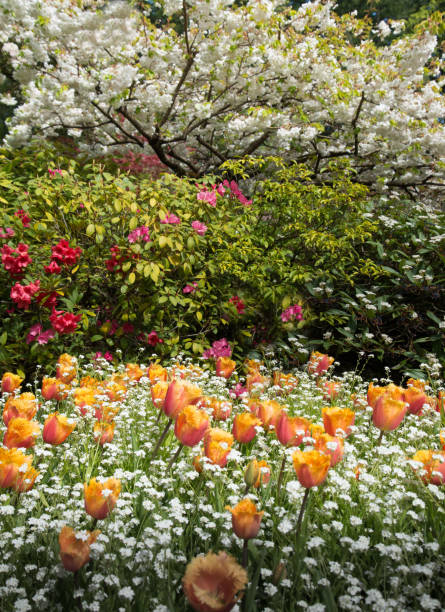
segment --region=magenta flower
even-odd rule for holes
[[[171,213],[169,213],[165,218],[160,221],[161,224],[178,224],[181,222],[179,218],[175,214]]]
[[[213,342],[212,347],[203,352],[203,359],[216,359],[219,357],[230,357],[232,353],[232,349],[226,338],[221,339]]]
[[[233,388],[229,390],[229,396],[233,398],[237,398],[244,394],[248,392],[247,388],[243,386],[242,385],[241,383],[237,383]]]
[[[206,232],[208,228],[205,224],[197,220],[196,220],[191,223],[191,226],[195,231],[198,235],[203,236]]]
[[[54,338],[55,334],[55,330],[50,328],[44,332],[40,333],[38,337],[37,336],[37,341],[39,345],[43,345],[47,344],[49,340]]]
[[[140,226],[129,233],[127,238],[130,243],[134,243],[140,241],[147,242],[151,241],[149,232],[149,228],[146,226]]]
[[[54,169],[52,169],[48,168],[49,175],[52,177],[53,177],[57,174],[61,175],[62,176],[63,174],[62,170],[58,168]]]
[[[156,346],[159,343],[163,343],[164,341],[158,336],[157,332],[153,330],[148,334],[147,339],[147,343],[152,346]]]
[[[298,320],[298,321],[303,319],[302,310],[301,306],[298,305],[298,304],[294,304],[296,305],[291,306],[286,309],[281,314],[281,318],[283,322],[288,322],[288,321],[293,319]]]
[[[0,238],[2,239],[14,236],[15,234],[14,230],[12,228],[8,227],[6,227],[4,231],[2,227],[0,227]]]
[[[36,340],[39,335],[41,334],[42,330],[42,326],[39,322],[31,327],[26,338],[26,343],[29,344],[35,340]]]
[[[197,198],[198,200],[207,202],[209,204],[214,207],[216,206],[217,195],[215,190],[209,191],[208,191],[206,187],[203,187],[201,191],[197,194]]]
[[[182,290],[184,294],[192,293],[195,292],[198,285],[199,284],[195,281],[192,285],[186,285]]]

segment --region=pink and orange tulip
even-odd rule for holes
[[[196,403],[198,399],[202,396],[202,392],[199,387],[187,381],[175,379],[170,384],[167,390],[163,407],[164,412],[170,419],[175,419],[182,410],[188,405]]]
[[[343,436],[347,437],[351,432],[351,428],[354,424],[355,420],[355,412],[349,409],[344,409],[336,407],[328,407],[322,409],[322,414],[325,431],[333,436],[337,436],[337,430],[341,430]]]
[[[38,404],[34,394],[27,392],[15,397],[9,397],[5,404],[3,414],[3,421],[7,427],[10,420],[16,418],[21,418],[29,420],[33,419],[38,409]]]
[[[40,436],[40,427],[37,422],[22,418],[14,418],[9,421],[7,430],[5,433],[3,441],[4,446],[10,448],[29,448],[35,445],[36,437]]]
[[[0,448],[0,487],[7,488],[14,486],[18,478],[20,473],[23,473],[23,466],[26,465],[26,471],[28,471],[32,463],[32,457],[26,455],[21,451],[16,448],[4,449],[6,448]]]
[[[334,358],[316,351],[311,354],[311,356],[307,365],[308,372],[315,375],[320,376],[325,373],[328,369],[334,362]]]
[[[254,502],[247,498],[242,500],[233,508],[226,506],[226,509],[230,511],[232,515],[232,525],[234,533],[239,537],[245,540],[255,538],[259,531],[262,518],[264,511],[258,512]]]
[[[42,435],[44,442],[54,445],[58,445],[64,442],[72,432],[76,426],[76,422],[69,422],[67,418],[57,412],[48,415],[45,421]]]
[[[294,416],[296,417],[289,417],[285,411],[283,410],[278,418],[276,428],[276,435],[281,444],[285,446],[297,446],[301,444],[304,437],[308,435],[310,427],[310,424],[308,420],[302,417]]]
[[[344,442],[342,438],[336,437],[326,433],[322,433],[316,437],[314,446],[315,450],[322,452],[330,457],[330,467],[334,467],[343,457],[344,451]]]
[[[212,463],[220,466],[221,467],[225,467],[227,463],[227,458],[234,441],[233,435],[226,431],[218,428],[210,428],[205,432],[204,439],[204,455],[211,460]]]
[[[3,373],[1,384],[1,392],[12,393],[19,388],[23,379],[19,376],[10,372]]]
[[[236,368],[236,362],[228,357],[218,357],[216,360],[216,375],[228,379]]]
[[[100,532],[98,529],[93,532],[87,532],[87,540],[82,536],[77,537],[75,531],[68,526],[64,526],[59,535],[60,558],[65,569],[72,572],[76,572],[88,562],[90,558],[90,546],[97,538]]]
[[[306,488],[310,488],[322,484],[326,478],[331,462],[331,457],[328,455],[317,450],[305,451],[296,450],[292,456],[294,468],[298,479],[301,485]]]
[[[114,436],[115,422],[108,423],[110,422],[97,421],[94,425],[93,431],[93,435],[96,442],[101,446],[105,445],[104,444],[112,442]]]
[[[403,420],[406,414],[408,406],[406,402],[402,400],[392,399],[389,395],[383,394],[376,400],[374,408],[372,418],[374,425],[382,431],[391,431],[397,428]]]
[[[181,411],[176,418],[175,425],[175,435],[181,444],[192,447],[199,443],[202,439],[206,431],[209,427],[209,416],[202,410],[193,405],[186,405]]]
[[[100,483],[94,477],[88,484],[84,483],[84,502],[86,512],[95,519],[100,520],[105,519],[115,506],[121,490],[121,484],[120,480],[113,478],[108,479],[106,482]]]
[[[255,427],[261,425],[261,421],[259,419],[249,412],[245,412],[236,415],[233,422],[232,433],[236,440],[241,443],[249,443],[255,437],[256,433]]]

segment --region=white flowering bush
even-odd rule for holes
[[[224,551],[240,561],[244,542],[233,533],[231,515],[226,505],[234,506],[245,496],[263,512],[260,530],[246,545],[249,582],[236,610],[280,611],[285,610],[444,610],[445,485],[424,482],[423,464],[411,459],[418,450],[428,448],[440,462],[445,431],[440,434],[441,417],[432,399],[445,385],[437,374],[424,382],[410,381],[430,396],[419,412],[406,415],[401,426],[380,436],[365,396],[369,385],[355,372],[338,377],[324,371],[332,360],[321,354],[308,368],[283,376],[273,358],[267,366],[251,362],[246,380],[240,367],[227,379],[214,375],[212,366],[204,370],[188,361],[166,364],[168,368],[130,365],[114,367],[102,360],[83,364],[75,378],[76,359],[65,357],[57,372],[59,386],[65,381],[65,400],[48,399],[52,382],[27,384],[37,395],[38,409],[33,421],[43,425],[57,409],[75,427],[64,441],[56,441],[47,424],[33,447],[23,449],[39,472],[32,487],[19,493],[8,487],[0,493],[0,593],[3,610],[141,610],[158,611],[189,610],[181,585],[187,564],[200,553]],[[179,443],[170,429],[158,455],[153,452],[168,419],[154,404],[156,375],[182,376],[201,388],[201,394],[232,403],[232,414],[217,422],[210,408],[205,409],[211,425],[229,433],[238,414],[254,411],[260,402],[272,400],[289,414],[306,418],[311,428],[299,445],[306,452],[316,444],[316,430],[322,431],[322,408],[328,406],[327,384],[337,406],[353,417],[341,462],[329,469],[325,483],[311,489],[308,497],[291,464],[295,446],[283,447],[273,428],[260,421],[250,443],[233,442],[225,468],[207,459],[192,463],[200,447],[184,448],[176,461],[171,461]],[[90,529],[100,529],[89,549],[89,563],[74,572],[62,567],[58,539],[63,527],[73,527],[77,543],[88,543]],[[94,478],[106,484],[105,498],[113,498],[106,518],[96,521],[89,513],[84,485]],[[101,446],[92,434],[98,406],[114,425],[114,437]],[[2,379],[4,420],[21,392],[9,373]],[[271,476],[254,489],[251,477],[243,474],[254,458],[266,461]],[[297,538],[297,520],[303,500],[309,499]],[[4,482],[6,448],[0,451],[0,479]],[[115,480],[121,480],[115,499]]]
[[[431,59],[436,46],[435,35],[424,30],[392,41],[388,46],[377,46],[371,38],[376,34],[383,38],[402,29],[399,22],[384,24],[372,32],[372,22],[333,13],[333,2],[308,2],[295,11],[276,0],[251,0],[240,5],[226,0],[167,0],[161,3],[167,22],[162,28],[154,26],[140,5],[127,1],[109,2],[58,0],[4,0],[0,13],[0,40],[5,73],[19,84],[19,101],[5,94],[1,101],[17,106],[4,142],[11,147],[26,145],[30,140],[68,135],[91,154],[115,153],[126,149],[152,155],[178,175],[200,176],[214,170],[226,160],[251,154],[277,153],[309,164],[315,180],[329,171],[329,161],[344,156],[354,165],[357,180],[378,190],[429,191],[432,198],[443,187],[444,127],[438,120],[445,115],[439,68]]]

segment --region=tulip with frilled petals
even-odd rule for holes
[[[206,431],[209,427],[209,418],[207,413],[193,405],[187,405],[176,417],[174,434],[182,445],[193,447],[201,441]]]
[[[72,432],[76,426],[76,422],[69,421],[65,416],[61,415],[57,412],[48,415],[45,421],[42,435],[44,442],[54,445],[58,445],[64,442]]]
[[[308,435],[310,424],[308,420],[302,417],[294,416],[296,417],[289,417],[283,409],[277,421],[276,432],[277,437],[281,444],[285,446],[297,446],[301,444],[305,436]]]
[[[76,388],[74,392],[74,400],[75,404],[79,409],[82,415],[87,415],[87,407],[92,407],[96,403],[96,399],[97,389],[92,387],[85,386]]]
[[[424,392],[427,384],[426,381],[418,379],[410,378],[407,381],[407,387],[414,387]]]
[[[306,488],[311,488],[315,486],[318,486],[324,482],[331,464],[331,456],[317,450],[305,451],[296,450],[292,456],[294,468],[298,479],[301,485]]]
[[[247,374],[259,373],[261,368],[264,364],[263,362],[255,359],[246,359],[244,362],[244,366],[247,372]]]
[[[131,381],[138,382],[143,375],[144,375],[144,371],[142,370],[138,364],[131,363],[127,363],[126,366],[125,374]]]
[[[227,458],[233,444],[234,438],[229,432],[218,428],[210,428],[205,432],[204,439],[204,454],[213,464],[218,465],[222,468],[226,466],[227,462]]]
[[[218,357],[216,360],[216,375],[228,379],[236,368],[236,362],[228,357]]]
[[[299,382],[298,378],[291,374],[285,374],[280,371],[273,371],[273,385],[281,388],[281,393],[289,393],[298,386]]]
[[[37,477],[39,473],[35,468],[31,466],[24,472],[19,471],[17,478],[12,486],[13,489],[18,493],[26,492],[31,490]]]
[[[14,486],[20,474],[28,471],[32,463],[32,456],[27,456],[21,451],[16,448],[7,449],[3,448],[0,448],[0,487],[7,488]]]
[[[246,540],[256,537],[259,531],[262,518],[264,511],[258,512],[253,500],[246,498],[242,500],[233,508],[226,506],[226,509],[230,511],[232,515],[232,525],[234,533],[239,537]]]
[[[330,457],[330,467],[334,467],[343,457],[344,451],[344,442],[342,438],[336,437],[326,433],[323,433],[315,437],[314,449],[324,453]]]
[[[220,420],[225,421],[231,415],[232,409],[232,403],[227,400],[221,400],[216,398],[210,397],[212,398],[203,398],[204,400],[203,406],[209,407],[212,411],[212,415],[215,420]]]
[[[441,485],[445,484],[445,452],[432,450],[418,450],[412,458],[412,461],[422,464],[420,477],[425,484]],[[414,468],[416,472],[418,469]]]
[[[371,382],[368,387],[367,396],[367,401],[369,406],[374,407],[378,399],[383,395],[390,397],[396,400],[403,400],[404,390],[400,387],[397,386],[392,383],[384,387],[376,386]]]
[[[427,401],[427,397],[425,393],[420,389],[414,386],[411,386],[403,392],[403,401],[408,404],[408,412],[411,414],[419,414],[423,406]]]
[[[90,557],[90,546],[97,538],[100,532],[99,530],[76,533],[71,527],[64,526],[59,535],[60,558],[65,569],[69,571],[76,572],[88,562]]]
[[[246,570],[237,563],[234,558],[223,552],[216,554],[211,552],[206,555],[195,557],[187,566],[183,581],[184,592],[193,609],[198,612],[229,612],[243,596],[243,590],[247,584],[248,578]]]
[[[73,381],[77,374],[77,362],[76,358],[64,353],[58,359],[56,369],[56,378],[60,380],[65,384],[68,384]]]
[[[372,420],[375,426],[379,428],[383,432],[391,431],[397,428],[403,420],[406,414],[408,406],[403,400],[399,400],[393,399],[385,394],[382,394],[377,400],[373,409]]]
[[[168,378],[168,372],[164,367],[157,363],[151,363],[147,370],[147,374],[152,384],[158,382],[166,382]]]
[[[270,377],[262,376],[258,370],[258,372],[254,371],[256,372],[249,373],[246,378],[246,389],[250,392],[255,392],[259,393],[265,387],[269,386],[270,382]]]
[[[121,490],[121,483],[119,479],[111,478],[102,483],[93,478],[88,485],[84,482],[84,502],[86,512],[95,519],[100,520],[105,519],[115,506]]]
[[[249,412],[244,412],[236,415],[233,422],[232,431],[234,438],[241,443],[249,443],[256,436],[256,427],[261,425],[261,421],[259,419]]]
[[[101,446],[112,441],[114,437],[115,422],[111,422],[97,421],[94,425],[93,431],[93,435],[96,442]]]
[[[267,432],[271,426],[276,429],[277,424],[283,410],[283,406],[274,400],[263,400],[258,403],[258,407],[256,411],[256,415],[261,421],[262,425]]]
[[[199,387],[187,381],[174,379],[169,386],[165,398],[163,409],[166,415],[171,419],[175,419],[177,416],[185,406],[193,404],[202,396],[202,392]]]
[[[3,421],[7,427],[10,420],[16,418],[21,418],[31,420],[36,414],[38,407],[37,401],[33,393],[26,392],[16,397],[9,397],[5,404],[3,414]]]
[[[53,400],[59,401],[64,398],[66,394],[67,388],[65,384],[60,380],[56,378],[49,378],[45,377],[42,381],[42,386],[41,391],[42,397],[46,400]]]
[[[166,381],[159,381],[152,385],[150,389],[152,398],[153,405],[161,410],[162,410],[169,385]]]
[[[1,384],[1,392],[12,393],[19,388],[21,383],[24,380],[19,376],[10,372],[3,373]]]
[[[326,432],[333,436],[337,436],[337,430],[341,431],[343,436],[346,437],[351,434],[351,428],[354,424],[355,420],[355,412],[349,409],[344,409],[336,407],[328,407],[322,409],[322,413],[324,426]]]
[[[332,381],[324,381],[324,383],[320,385],[323,393],[323,399],[326,401],[332,401],[337,398],[341,387],[340,383]]]
[[[311,356],[307,365],[308,372],[315,375],[320,376],[325,373],[328,369],[334,362],[334,358],[316,351],[311,354]]]
[[[118,382],[115,380],[108,382],[105,388],[105,392],[107,396],[110,401],[120,401],[124,399],[127,393],[127,388],[122,382]]]
[[[5,433],[3,441],[4,446],[11,448],[29,448],[35,445],[36,437],[40,436],[40,427],[38,423],[22,418],[14,418],[9,421],[7,430]]]

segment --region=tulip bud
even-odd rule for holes
[[[244,483],[249,487],[253,487],[260,475],[260,470],[257,459],[252,459],[249,463],[244,473]]]

